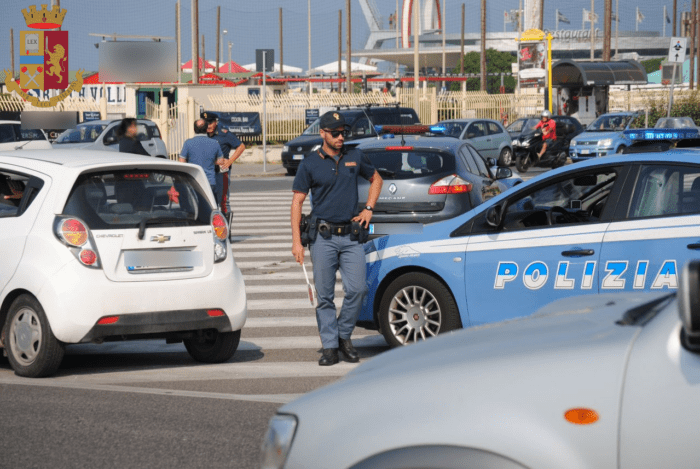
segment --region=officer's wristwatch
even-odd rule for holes
[[[373,211],[373,207],[368,205],[363,208],[366,210]]]

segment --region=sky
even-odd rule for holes
[[[200,31],[205,37],[206,59],[214,62],[216,45],[216,6],[221,5],[221,28],[228,31],[222,42],[232,42],[232,59],[242,65],[255,62],[255,48],[275,49],[275,61],[279,63],[279,7],[283,10],[284,64],[308,69],[308,53],[307,0],[199,0]],[[90,33],[102,34],[175,36],[175,0],[61,0],[61,7],[67,10],[63,29],[69,31],[69,51],[70,69],[98,70],[98,49],[94,46],[103,38],[91,37]],[[345,0],[311,0],[312,43],[311,62],[313,67],[337,60],[338,36],[338,11],[345,8]],[[33,4],[29,1],[0,0],[0,69],[10,68],[10,28],[14,28],[15,68],[19,62],[19,32],[27,29],[21,10]],[[635,13],[637,5],[645,18],[639,25],[640,30],[661,32],[663,21],[663,7],[666,3],[670,16],[672,0],[619,0],[620,31],[635,29]],[[445,0],[447,11],[446,29],[448,34],[458,34],[461,26],[461,4],[467,3],[466,32],[478,32],[480,0]],[[545,0],[545,29],[554,29],[555,15],[557,8],[572,22],[568,25],[560,23],[560,29],[581,29],[582,7],[590,8],[590,2],[585,0],[581,3],[568,0]],[[518,9],[518,0],[487,0],[487,31],[504,31],[503,10]],[[359,0],[352,0],[352,49],[363,49],[369,30],[361,10]],[[190,0],[181,0],[182,56],[184,62],[191,58],[190,25]],[[373,0],[386,25],[389,14],[395,10],[396,0]],[[601,19],[602,28],[603,0],[596,0],[595,9]],[[678,9],[688,8],[688,1],[678,0]],[[228,52],[225,46],[222,61],[228,60]],[[671,25],[667,24],[666,36],[671,36]],[[343,17],[343,35],[346,26]],[[38,0],[48,3],[52,0]]]

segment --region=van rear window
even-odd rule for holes
[[[154,169],[136,169],[125,171],[91,172],[80,176],[74,186],[63,211],[63,215],[79,217],[93,229],[128,228],[136,228],[143,220],[163,219],[159,226],[186,226],[209,225],[212,209],[206,194],[193,177],[183,172]]]

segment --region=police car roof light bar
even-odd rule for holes
[[[630,140],[639,141],[678,140],[700,137],[698,129],[685,129],[653,128],[651,129],[645,129],[627,130],[623,132]]]

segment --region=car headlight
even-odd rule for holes
[[[319,144],[315,145],[312,149],[311,147],[310,153],[311,152],[317,151],[321,149],[321,144]]]
[[[514,147],[522,145],[521,144],[519,140],[514,140],[513,139],[512,144]]]
[[[269,422],[268,429],[263,441],[262,448],[261,469],[281,469],[284,465],[290,449],[297,425],[297,420],[295,416],[291,415],[275,415]]]
[[[289,152],[289,148],[286,144],[284,147],[283,145],[283,152]]]
[[[575,146],[579,143],[575,140],[573,140],[570,142],[570,146]]]
[[[613,140],[611,139],[603,139],[598,142],[598,146],[611,146]]]

